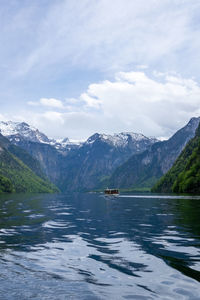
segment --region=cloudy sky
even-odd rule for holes
[[[200,0],[81,0],[77,1],[71,0],[0,0],[0,120],[25,121],[38,128],[49,136],[58,138],[67,137],[74,139],[82,139],[86,138],[95,132],[111,133],[125,131],[140,132],[148,136],[168,137],[188,122],[191,117],[200,115]]]

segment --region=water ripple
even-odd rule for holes
[[[174,197],[167,195],[163,197],[152,195],[125,195],[111,201],[96,194],[77,194],[73,195],[49,195],[29,196],[25,195],[13,196],[5,201],[0,196],[0,277],[1,281],[0,290],[0,295],[5,295],[3,300],[22,299],[60,299],[174,299],[199,299],[200,289],[200,254],[199,249],[200,223],[199,219],[200,209],[200,203],[197,197]]]

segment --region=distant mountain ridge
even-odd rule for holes
[[[111,135],[97,133],[88,138],[85,142],[77,144],[70,143],[68,139],[64,139],[63,141],[57,141],[50,139],[44,134],[35,128],[23,122],[21,123],[8,121],[10,122],[0,122],[0,129],[2,133],[7,136],[11,143],[20,147],[27,151],[32,156],[36,158],[40,163],[44,171],[48,178],[64,191],[71,190],[84,190],[96,188],[108,176],[110,176],[114,169],[127,160],[132,154],[141,152],[145,150],[150,146],[157,141],[155,138],[149,138],[137,133],[127,132]]]
[[[168,171],[172,166],[176,159],[190,139],[194,138],[195,132],[200,122],[200,118],[192,118],[186,126],[176,132],[169,140],[155,143],[148,149],[142,153],[134,155],[123,164],[114,171],[108,182],[109,186],[127,189],[135,188],[140,187],[152,187],[160,177]]]

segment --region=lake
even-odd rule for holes
[[[18,299],[22,300],[33,299],[42,300],[81,299],[200,299],[200,197],[185,197],[146,195],[121,195],[115,198],[106,197],[100,194],[83,194],[76,193],[68,195],[59,194],[53,195],[46,194],[34,195],[0,195],[0,300]]]

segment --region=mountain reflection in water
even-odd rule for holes
[[[117,198],[106,198],[98,194],[42,195],[0,195],[0,299],[123,299],[199,299],[200,291],[200,255],[199,251],[200,223],[200,197],[179,197],[147,195],[123,195]]]

